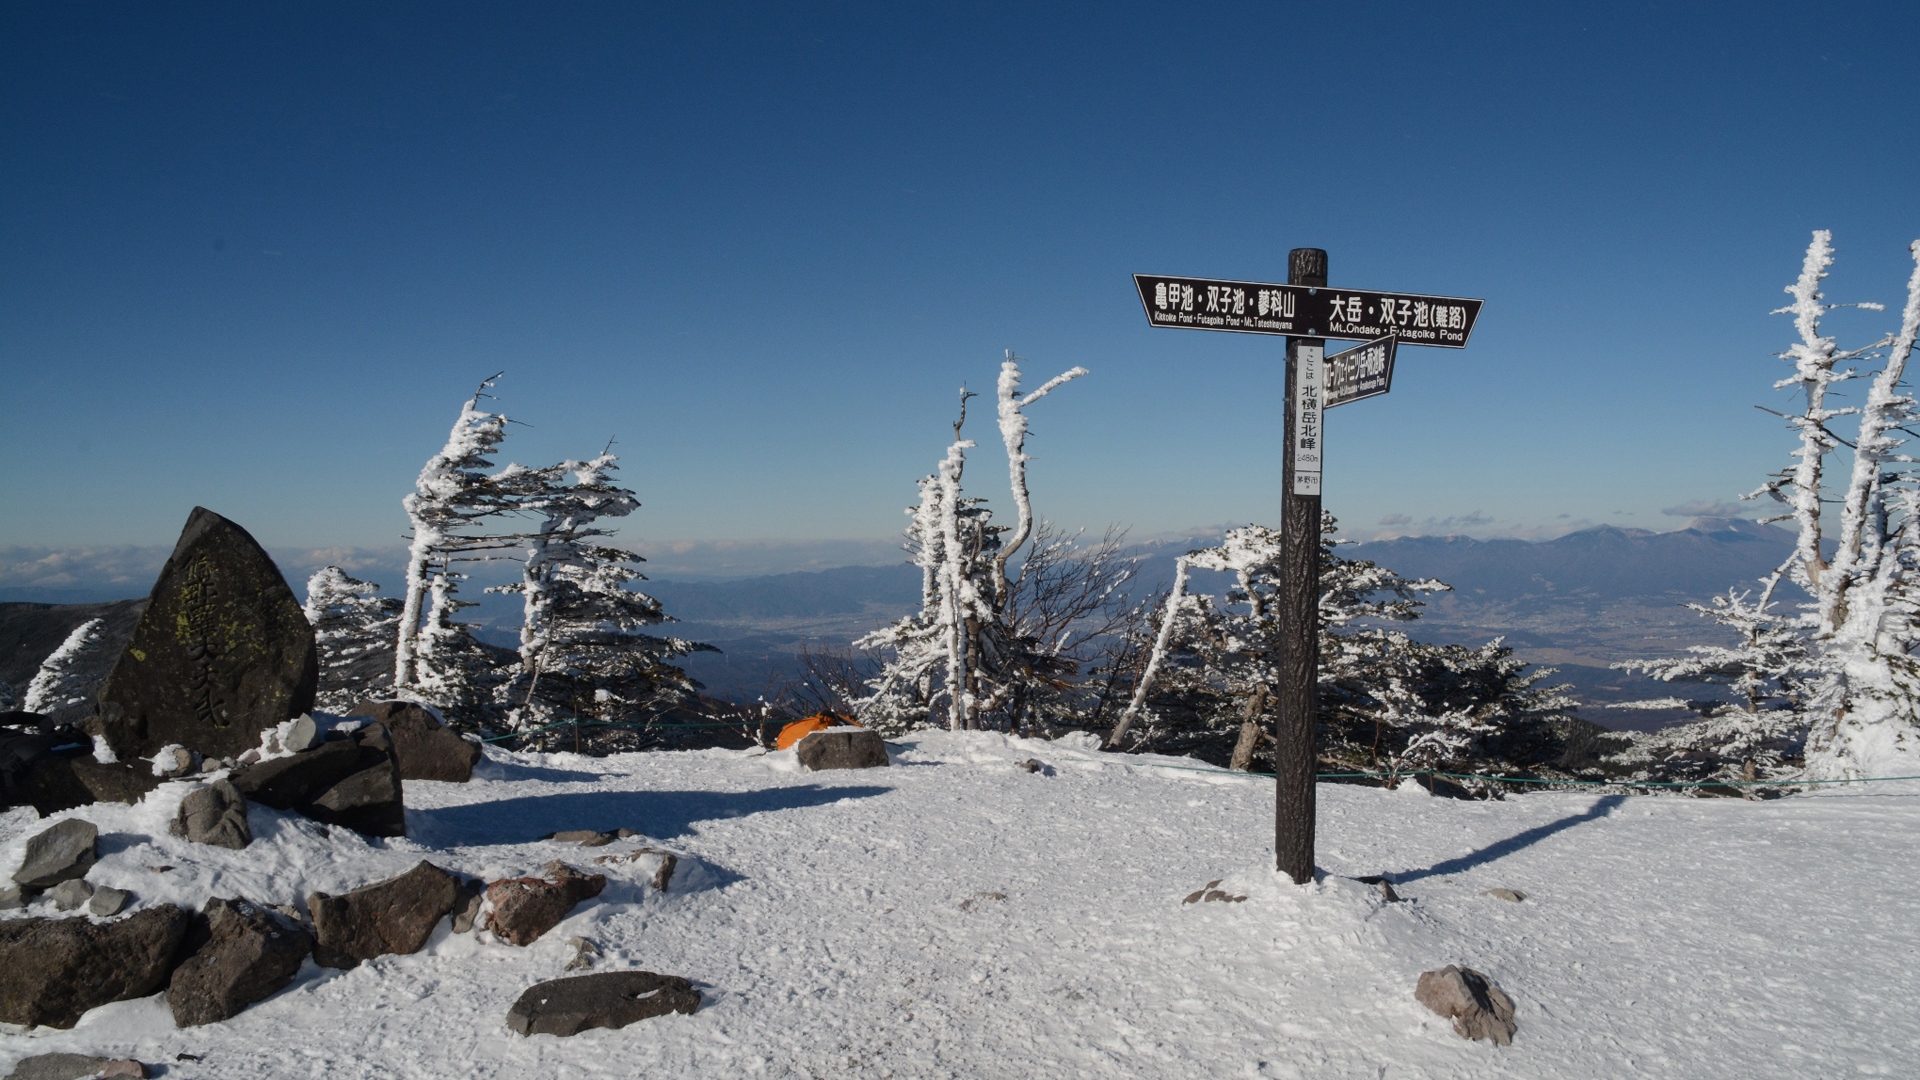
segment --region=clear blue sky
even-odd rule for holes
[[[1791,325],[1774,316],[1812,228],[1833,228],[1841,254],[1832,296],[1897,303],[1920,222],[1920,10],[1911,4],[1330,5],[59,4],[0,9],[0,546],[168,544],[195,502],[239,519],[271,546],[388,546],[404,528],[398,503],[476,380],[501,368],[515,460],[586,455],[614,436],[645,506],[622,533],[630,540],[884,538],[942,451],[960,383],[989,390],[1003,348],[1030,357],[1032,383],[1077,363],[1094,373],[1034,408],[1033,479],[1039,511],[1073,525],[1132,524],[1137,536],[1278,516],[1279,339],[1149,330],[1127,278],[1134,271],[1283,281],[1289,247],[1328,248],[1333,283],[1486,298],[1469,350],[1405,349],[1391,395],[1330,414],[1326,503],[1353,529],[1539,534],[1586,521],[1674,527],[1662,508],[1733,497],[1785,462],[1786,437],[1764,413]],[[971,489],[1006,503],[992,427],[980,422]],[[1892,314],[1835,321],[1854,340],[1890,324]]]

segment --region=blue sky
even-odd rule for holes
[[[884,539],[943,449],[960,383],[989,390],[1004,348],[1030,358],[1031,383],[1078,363],[1093,371],[1033,409],[1037,509],[1072,526],[1128,523],[1140,537],[1278,516],[1281,341],[1148,328],[1128,280],[1134,271],[1283,281],[1289,247],[1328,248],[1333,284],[1486,298],[1469,350],[1404,349],[1391,394],[1331,413],[1325,501],[1350,530],[1545,535],[1585,523],[1675,527],[1664,509],[1730,499],[1784,463],[1788,437],[1762,412],[1792,328],[1777,308],[1812,228],[1833,228],[1841,252],[1831,296],[1897,303],[1920,224],[1920,92],[1913,76],[1920,17],[1911,5],[1217,5],[174,5],[8,4],[0,18],[0,548],[167,545],[196,502],[238,519],[271,547],[389,547],[405,526],[398,502],[475,382],[500,368],[511,458],[539,462],[594,452],[612,435],[645,506],[622,532],[632,542]],[[1004,465],[983,422],[969,487],[1004,504]],[[1852,313],[1833,322],[1845,342],[1879,334],[1893,318]]]

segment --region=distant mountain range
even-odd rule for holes
[[[1680,606],[1735,588],[1751,588],[1790,554],[1795,536],[1788,530],[1738,519],[1697,519],[1671,533],[1598,526],[1546,541],[1421,536],[1343,545],[1343,556],[1374,561],[1412,578],[1432,577],[1454,586],[1454,591],[1429,598],[1421,619],[1406,628],[1420,639],[1475,644],[1500,635],[1526,659],[1555,666],[1581,699],[1594,704],[1672,694],[1674,688],[1612,671],[1607,665],[1618,660],[1670,654],[1688,645],[1725,640],[1717,626]],[[855,638],[917,608],[921,572],[904,562],[721,580],[648,582],[643,585],[677,619],[664,632],[714,644],[724,652],[690,657],[690,671],[721,696],[750,700],[802,677],[795,655],[802,649],[844,648]],[[97,613],[128,622],[138,611],[129,605],[77,606],[15,603],[0,605],[0,668],[17,689],[72,626]],[[1218,541],[1205,537],[1142,546],[1137,589],[1141,594],[1170,585],[1177,555]],[[518,601],[481,594],[482,636],[498,645],[517,645]],[[1660,722],[1673,717],[1603,710],[1586,712],[1589,718],[1614,727]],[[1195,588],[1216,592],[1226,584],[1221,575],[1199,574]]]

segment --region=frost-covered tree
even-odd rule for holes
[[[429,459],[416,480],[416,490],[403,500],[412,530],[402,609],[397,630],[393,685],[403,693],[422,684],[417,662],[428,639],[439,633],[445,657],[451,612],[466,604],[452,601],[462,575],[451,570],[454,563],[495,557],[519,543],[518,532],[501,533],[490,528],[491,523],[519,508],[531,470],[511,465],[495,473],[490,458],[505,438],[508,417],[480,407],[499,375],[486,379],[464,405],[443,448]],[[426,617],[429,602],[438,595],[442,622]]]
[[[499,688],[511,676],[510,653],[487,645],[476,636],[474,627],[457,618],[460,612],[475,605],[458,597],[459,584],[468,578],[445,560],[427,567],[424,574],[428,585],[426,618],[412,638],[415,651],[412,682],[400,692],[406,697],[437,707],[447,719],[462,727],[477,725],[493,716]]]
[[[1438,581],[1409,579],[1371,561],[1342,558],[1336,546],[1336,521],[1323,513],[1319,600],[1319,726],[1322,757],[1348,768],[1406,773],[1448,765],[1470,770],[1486,763],[1484,741],[1521,723],[1558,715],[1572,704],[1556,689],[1536,685],[1551,669],[1531,671],[1497,640],[1477,649],[1417,642],[1394,626],[1418,617],[1419,595],[1448,589]],[[1220,546],[1191,552],[1177,559],[1174,585],[1155,613],[1152,634],[1127,706],[1108,738],[1109,745],[1214,754],[1231,740],[1235,767],[1249,767],[1272,704],[1269,689],[1277,683],[1280,532],[1264,526],[1230,529]],[[1232,573],[1232,585],[1219,597],[1192,591],[1192,570]]]
[[[77,626],[43,662],[27,686],[24,702],[24,710],[53,717],[64,722],[77,718],[94,700],[104,682],[107,668],[103,655],[107,645],[105,619],[94,618]]]
[[[1769,496],[1789,508],[1778,520],[1793,520],[1798,530],[1796,549],[1778,574],[1809,597],[1800,623],[1817,677],[1801,710],[1807,724],[1805,774],[1810,778],[1838,778],[1920,772],[1920,670],[1915,663],[1916,574],[1920,569],[1920,489],[1903,446],[1916,412],[1914,398],[1904,390],[1905,371],[1920,331],[1920,240],[1909,247],[1915,261],[1898,330],[1860,349],[1842,350],[1820,329],[1824,316],[1841,305],[1828,304],[1820,288],[1834,260],[1830,232],[1814,232],[1797,281],[1786,289],[1794,302],[1776,312],[1792,315],[1799,339],[1783,354],[1795,371],[1775,386],[1797,392],[1803,407],[1786,418],[1798,437],[1794,463],[1747,497]],[[1834,407],[1828,400],[1836,385],[1867,378],[1866,394],[1857,406]],[[1854,428],[1850,442],[1834,429],[1850,419]],[[1880,364],[1877,373],[1846,366],[1856,361]],[[1841,457],[1828,461],[1843,445],[1851,450],[1850,466]],[[1844,475],[1844,484],[1829,486],[1828,471]]]
[[[996,395],[999,426],[1006,452],[1017,521],[1013,527],[994,524],[984,500],[965,495],[962,484],[967,451],[977,445],[963,435],[969,393],[963,390],[953,438],[936,472],[920,481],[920,503],[910,511],[907,548],[923,575],[922,610],[856,642],[856,646],[892,653],[856,710],[864,721],[886,731],[925,724],[941,713],[952,731],[985,726],[1006,729],[1033,722],[1071,674],[1074,663],[1063,655],[1064,637],[1044,640],[1031,619],[1022,622],[1008,566],[1032,535],[1035,524],[1027,481],[1027,408],[1063,384],[1087,373],[1081,366],[1070,369],[1029,393],[1021,394],[1019,359],[1009,351],[1001,369]]]
[[[401,600],[378,596],[379,585],[349,576],[341,567],[329,565],[315,572],[308,580],[305,613],[315,633],[320,660],[320,678],[315,707],[340,714],[366,698],[387,693],[393,671],[392,664],[384,662],[388,651],[393,648],[401,619]]]
[[[1716,690],[1707,697],[1653,699],[1610,706],[1629,709],[1690,709],[1700,718],[1649,733],[1625,733],[1627,747],[1609,758],[1612,763],[1634,770],[1634,778],[1667,781],[1755,778],[1775,773],[1785,759],[1799,756],[1807,727],[1805,710],[1816,673],[1800,621],[1782,611],[1770,595],[1778,576],[1758,598],[1737,589],[1713,598],[1710,605],[1690,603],[1685,606],[1729,629],[1736,640],[1733,646],[1691,646],[1679,657],[1625,661],[1611,665],[1617,669],[1640,672],[1659,681],[1696,684]]]
[[[539,482],[529,486],[521,506],[540,515],[540,525],[527,539],[521,581],[495,590],[523,596],[519,671],[505,690],[511,722],[522,729],[543,725],[565,715],[588,714],[603,720],[637,720],[689,700],[699,685],[669,661],[712,646],[642,632],[670,620],[656,599],[629,587],[644,578],[637,555],[602,542],[613,530],[595,524],[603,519],[628,516],[640,505],[634,492],[613,482],[618,457],[607,451],[591,461],[569,461],[549,469],[528,471]]]

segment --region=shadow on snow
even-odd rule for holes
[[[667,840],[690,833],[693,823],[831,804],[846,799],[865,798],[890,792],[891,788],[872,786],[793,786],[741,792],[703,791],[615,791],[559,793],[407,811],[409,836],[440,846],[530,843],[544,835],[563,830],[633,828],[654,839]]]
[[[1537,826],[1464,855],[1437,863],[1428,868],[1391,874],[1390,879],[1395,885],[1430,877],[1457,873],[1492,862],[1530,846],[1552,835],[1582,823],[1607,816],[1626,801],[1627,796],[1615,794],[1601,797],[1587,810],[1544,825]]]

